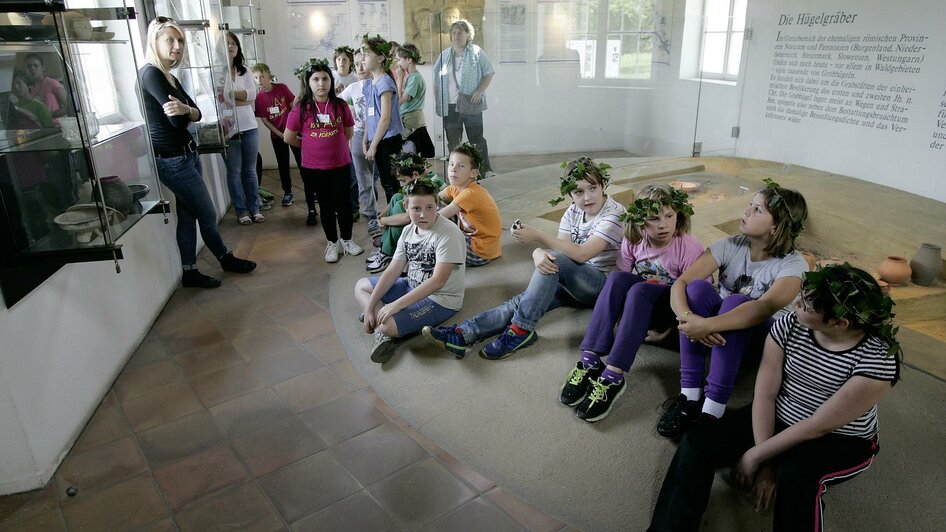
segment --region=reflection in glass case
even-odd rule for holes
[[[236,132],[235,104],[229,72],[229,63],[226,41],[226,32],[219,1],[167,0],[155,2],[155,13],[174,19],[186,33],[187,55],[184,64],[173,72],[180,80],[185,90],[194,100],[201,112],[201,121],[191,124],[192,132],[201,153],[219,152],[224,150],[228,139]]]
[[[237,35],[240,39],[247,69],[260,62],[265,62],[265,56],[263,46],[263,36],[266,32],[259,27],[259,8],[252,3],[246,5],[222,7],[224,22],[230,31]]]
[[[131,35],[135,13],[120,0],[99,0],[94,9],[71,9],[61,0],[29,2],[16,2],[19,8],[36,6],[37,11],[0,14],[0,200],[0,282],[8,307],[45,279],[29,282],[14,274],[29,265],[57,263],[54,270],[68,262],[121,258],[120,246],[116,241],[144,215],[163,205],[136,82],[137,68]]]

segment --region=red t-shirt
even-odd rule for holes
[[[295,96],[286,84],[279,83],[273,83],[271,91],[267,92],[260,89],[257,94],[255,101],[255,116],[266,119],[281,131],[285,130],[287,118],[292,106]],[[272,138],[277,137],[270,131]]]
[[[344,128],[354,127],[354,120],[348,105],[340,101],[337,105],[327,102],[323,103],[315,102],[318,115],[327,115],[328,121],[323,123],[317,116],[310,114],[302,120],[300,105],[295,105],[287,116],[286,128],[299,133],[302,145],[302,166],[311,169],[327,170],[341,167],[351,163],[351,156]]]

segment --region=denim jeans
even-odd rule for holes
[[[196,265],[196,249],[197,241],[195,224],[199,227],[202,238],[215,257],[220,257],[229,252],[221,237],[217,225],[216,210],[202,177],[202,169],[199,157],[196,153],[189,153],[179,157],[155,159],[160,181],[174,193],[175,197],[177,219],[176,236],[183,268],[188,269]]]
[[[353,166],[356,176],[359,201],[362,213],[369,219],[374,219],[378,217],[377,197],[375,188],[376,174],[374,161],[370,161],[365,158],[362,144],[365,131],[356,129],[351,140],[351,147]]]
[[[470,143],[474,144],[480,151],[483,157],[483,162],[480,169],[483,173],[492,170],[488,152],[488,145],[483,133],[484,129],[482,113],[474,114],[461,114],[456,111],[456,105],[451,104],[448,108],[448,112],[444,119],[444,128],[448,143],[448,149],[450,153],[460,143],[464,129]]]
[[[259,134],[258,129],[251,129],[241,133],[239,137],[235,136],[229,140],[226,154],[227,176],[227,183],[234,210],[238,216],[249,213],[258,213],[260,209],[259,190],[259,182],[256,173],[256,159],[259,147]]]
[[[533,331],[545,313],[564,304],[587,307],[592,307],[606,280],[606,274],[588,264],[578,264],[563,253],[554,250],[552,254],[559,269],[557,274],[544,274],[535,269],[525,291],[500,305],[462,322],[459,326],[465,340],[470,344],[500,333],[511,323],[525,330]]]

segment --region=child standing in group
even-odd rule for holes
[[[754,196],[741,221],[741,235],[724,238],[712,244],[674,284],[671,291],[671,305],[679,323],[681,363],[681,392],[672,401],[658,422],[657,431],[663,436],[676,439],[699,418],[709,421],[722,417],[731,394],[741,360],[753,338],[761,343],[774,320],[791,310],[791,303],[801,288],[802,277],[808,268],[804,259],[795,249],[795,240],[803,229],[808,212],[803,195],[767,179],[766,186]],[[702,408],[704,370],[706,355],[710,355],[710,368]],[[719,292],[706,278],[719,270]]]
[[[648,185],[643,188],[624,216],[625,232],[617,264],[618,270],[610,274],[596,302],[592,316],[581,344],[581,358],[562,386],[560,400],[565,405],[576,407],[576,415],[587,422],[597,422],[608,415],[615,401],[626,390],[625,377],[650,329],[665,331],[677,324],[670,303],[670,293],[673,282],[698,259],[703,250],[699,241],[689,233],[690,218],[694,212],[686,194],[667,185]]]
[[[440,195],[441,199],[449,204],[441,210],[441,215],[450,218],[457,216],[457,222],[467,241],[467,265],[475,267],[487,264],[501,256],[501,239],[502,221],[495,202],[487,190],[477,183],[482,157],[478,149],[470,143],[459,144],[451,153],[448,164],[448,179],[450,184]]]
[[[378,208],[375,184],[379,180],[376,174],[374,161],[366,159],[363,148],[365,134],[367,107],[364,92],[364,85],[370,82],[370,74],[365,70],[362,50],[357,50],[354,55],[354,70],[358,80],[348,86],[341,92],[340,97],[350,104],[355,120],[354,133],[350,142],[350,146],[356,178],[360,208],[368,220],[368,232],[373,237],[377,237],[382,232],[378,220]]]
[[[375,343],[370,356],[372,361],[384,364],[394,353],[396,339],[419,331],[426,326],[439,324],[454,315],[462,306],[464,293],[465,247],[462,234],[454,224],[438,214],[437,187],[427,179],[421,178],[406,186],[407,210],[411,222],[401,234],[391,265],[380,277],[362,278],[356,283],[355,296],[364,311],[364,332],[375,334]],[[406,265],[407,277],[399,277]]]
[[[594,163],[590,158],[583,157],[566,164],[560,187],[561,196],[553,204],[570,197],[573,203],[562,216],[557,238],[516,221],[511,228],[512,235],[521,243],[537,242],[540,246],[532,252],[535,269],[526,290],[508,301],[463,322],[457,326],[432,328],[427,326],[423,331],[425,337],[462,359],[471,344],[501,332],[498,338],[481,349],[480,356],[490,360],[505,358],[537,341],[535,327],[545,313],[562,305],[592,307],[605,282],[607,273],[614,268],[622,233],[620,217],[626,210],[612,198],[603,193],[608,181],[607,165]]]
[[[355,82],[359,79],[354,70],[354,50],[348,46],[342,46],[335,49],[333,55],[333,63],[336,67],[333,71],[333,76],[336,93],[339,94],[348,86]]]
[[[376,274],[385,270],[392,260],[396,246],[403,229],[410,221],[405,204],[403,195],[400,191],[393,196],[380,220],[383,231],[378,247],[366,259],[366,269],[369,273]],[[426,177],[440,191],[443,187],[443,181],[433,172],[428,172],[429,164],[426,159],[416,154],[401,153],[393,157],[392,165],[402,190],[419,178]]]
[[[363,148],[366,159],[375,161],[388,202],[399,189],[399,185],[391,170],[391,156],[400,152],[402,145],[401,132],[403,128],[397,103],[397,88],[388,70],[391,59],[390,50],[392,45],[377,35],[371,38],[365,35],[363,41],[363,60],[365,68],[371,75],[371,81],[365,83],[364,88],[367,109],[366,118],[366,133]]]
[[[260,89],[255,100],[255,113],[270,132],[270,138],[277,163],[281,186],[283,190],[282,207],[292,206],[294,198],[289,165],[289,154],[291,150],[298,167],[302,167],[302,158],[300,148],[286,144],[283,139],[287,118],[296,97],[288,86],[282,83],[274,83],[269,66],[264,63],[257,63],[251,68],[256,82]],[[313,201],[313,213],[315,218],[314,207]]]
[[[399,110],[404,129],[401,136],[414,145],[415,152],[426,158],[431,158],[435,156],[434,146],[427,130],[423,109],[425,101],[426,87],[423,77],[417,70],[417,65],[424,64],[419,51],[415,45],[406,43],[396,49],[397,68],[406,74],[397,80]]]
[[[892,302],[868,273],[844,263],[806,273],[802,292],[794,311],[777,320],[766,341],[755,385],[754,402],[714,423],[700,424],[687,432],[675,454],[660,490],[649,531],[697,531],[707,505],[716,469],[730,465],[737,485],[751,490],[757,511],[764,511],[774,496],[774,531],[821,531],[824,527],[824,502],[822,497],[828,485],[844,482],[868,468],[879,451],[877,404],[898,380],[901,352],[892,323]]]
[[[323,229],[327,242],[324,260],[329,263],[338,262],[340,254],[359,255],[364,250],[352,240],[352,213],[349,199],[351,160],[348,143],[353,133],[354,120],[348,105],[335,95],[333,78],[327,61],[323,59],[311,59],[296,72],[304,81],[304,92],[288,117],[283,141],[292,146],[301,146],[303,159],[300,171],[308,200],[313,192],[317,192],[323,211]]]

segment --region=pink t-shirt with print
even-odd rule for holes
[[[279,131],[284,131],[286,126],[288,115],[292,107],[293,101],[295,97],[287,85],[280,83],[274,83],[269,92],[260,89],[255,100],[255,113],[257,117],[264,118],[274,125]],[[271,137],[276,138],[276,136],[270,131]]]
[[[649,245],[646,238],[636,245],[630,243],[625,237],[622,241],[617,266],[619,270],[636,274],[651,282],[657,282],[661,284],[671,284],[703,254],[703,247],[697,238],[690,234],[678,235],[674,236],[668,245],[662,248],[655,248]]]
[[[317,115],[327,115],[328,123],[319,122],[318,116],[310,113],[303,119],[301,115],[301,105],[295,105],[287,117],[286,129],[299,132],[301,140],[302,166],[311,169],[327,170],[341,167],[351,163],[351,157],[344,129],[355,125],[349,106],[340,100],[336,106],[329,102],[322,103],[316,102]]]

